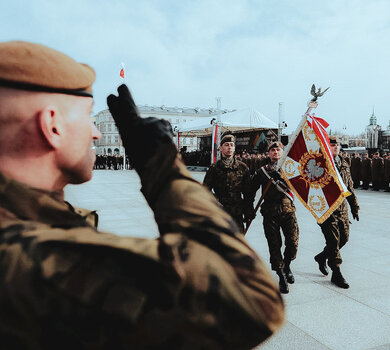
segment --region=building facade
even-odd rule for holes
[[[205,117],[216,116],[220,113],[223,114],[231,111],[210,108],[206,109],[202,108],[189,108],[173,107],[157,106],[141,105],[137,107],[142,118],[153,117],[166,120],[171,123],[173,130],[183,123]],[[96,126],[103,136],[99,140],[94,141],[96,149],[96,154],[101,155],[124,155],[124,148],[121,141],[118,130],[112,117],[108,109],[106,109],[93,116],[93,120]],[[197,136],[190,137],[186,136],[181,138],[180,142],[181,146],[188,151],[197,150]]]
[[[382,127],[377,124],[377,119],[373,110],[373,112],[370,118],[369,124],[366,128],[366,145],[365,145],[367,149],[379,149],[381,145],[381,141],[380,136],[381,132],[381,128]]]

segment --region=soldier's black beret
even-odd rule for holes
[[[225,135],[221,138],[220,146],[221,145],[222,145],[226,142],[235,142],[235,137],[233,135],[229,134]]]
[[[336,136],[332,136],[334,135],[330,136],[329,137],[330,144],[339,144],[340,142],[338,137]]]
[[[280,142],[278,141],[274,141],[270,143],[268,147],[268,151],[272,148],[278,147],[284,149],[284,145]]]

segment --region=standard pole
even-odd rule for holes
[[[273,178],[270,178],[256,206],[254,210],[255,214],[257,214],[256,213],[260,207],[263,200],[270,187],[273,180]],[[248,222],[244,231],[244,235],[246,234],[253,220],[252,220]]]
[[[310,101],[308,107],[308,108],[302,117],[300,122],[293,135],[289,143],[284,151],[282,156],[279,160],[277,165],[277,169],[279,169],[284,162],[293,144],[298,136],[299,133],[303,125],[306,121],[306,116],[309,115],[312,109],[317,107],[319,103],[312,101]]]

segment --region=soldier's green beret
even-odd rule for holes
[[[83,96],[92,97],[92,85],[95,79],[95,72],[90,66],[77,62],[68,56],[60,52],[43,45],[19,41],[13,41],[9,42],[0,42],[0,86],[4,86],[18,89],[47,92],[52,92]]]
[[[235,142],[235,137],[233,135],[229,134],[225,135],[221,138],[220,145],[222,145],[226,142]]]
[[[284,149],[284,145],[280,142],[278,141],[274,141],[270,143],[268,147],[268,151],[272,148],[278,147]]]

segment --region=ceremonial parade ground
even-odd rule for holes
[[[290,265],[297,281],[290,288],[290,293],[284,296],[286,307],[286,321],[282,330],[264,344],[261,349],[303,350],[310,349],[316,350],[335,349],[346,350],[363,349],[390,350],[390,193],[359,190],[356,191],[360,207],[360,222],[351,221],[349,243],[340,251],[343,258],[342,271],[344,276],[350,284],[350,289],[341,289],[330,283],[330,274],[326,277],[321,274],[313,257],[323,249],[324,238],[312,215],[296,200],[300,237],[297,259]],[[134,170],[96,170],[92,180],[86,184],[74,186],[68,185],[65,190],[65,198],[73,205],[89,209],[96,209],[99,215],[99,229],[117,234],[151,238],[158,237],[158,230],[151,211],[140,191],[140,181]],[[263,233],[261,216],[259,212],[246,237],[251,245],[268,264],[269,259],[268,246]],[[192,175],[199,181],[203,180],[205,172],[193,172]]]

